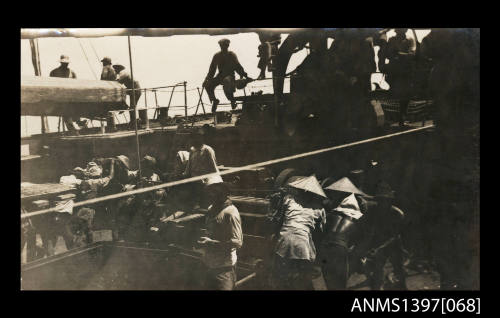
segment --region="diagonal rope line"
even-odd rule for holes
[[[94,75],[94,77],[97,81],[97,77],[92,67],[90,62],[84,49],[81,43],[80,39],[78,39],[78,42],[81,48],[88,63],[93,75]]]
[[[94,53],[98,61],[100,62],[100,60],[99,56],[96,51],[95,48],[92,43],[91,39],[88,39],[88,43],[89,42]]]
[[[79,202],[75,203],[74,207],[82,206],[110,200],[147,192],[161,189],[178,185],[198,181],[213,176],[230,174],[244,170],[253,169],[278,163],[302,158],[336,150],[355,146],[372,142],[391,138],[420,131],[435,127],[432,123],[431,125],[413,129],[358,141],[341,145],[330,147],[308,152],[262,162],[239,167],[232,168],[218,173],[212,173],[203,175],[165,183],[158,185],[149,187],[110,195]],[[24,214],[21,215],[21,219],[43,214],[51,212],[58,211],[57,206],[52,208],[46,209]]]

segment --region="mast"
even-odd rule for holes
[[[35,76],[41,76],[41,70],[39,52],[38,39],[29,39],[30,46],[33,66],[34,68]],[[41,116],[41,130],[42,134],[46,133],[48,129],[48,121],[47,116]]]
[[[132,84],[132,95],[131,104],[134,110],[135,116],[135,122],[134,122],[136,141],[136,147],[138,164],[139,174],[139,181],[142,177],[141,162],[140,151],[140,147],[138,134],[137,121],[137,106],[135,100],[135,86],[133,74],[132,56],[131,49],[131,43],[130,36],[129,34],[128,39],[129,58],[130,68],[130,72]]]

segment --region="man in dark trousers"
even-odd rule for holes
[[[75,72],[68,67],[69,63],[69,56],[65,55],[61,55],[60,60],[60,66],[51,71],[49,75],[51,77],[69,78],[76,79],[77,77]],[[80,127],[73,121],[72,117],[68,116],[64,116],[63,118],[66,125],[69,131],[79,134]]]
[[[229,191],[227,187],[224,183],[215,183],[208,186],[208,191],[211,203],[206,218],[206,235],[199,238],[198,242],[204,249],[203,262],[207,268],[205,282],[205,288],[211,290],[230,290],[234,289],[236,280],[235,266],[237,261],[237,249],[241,249],[243,242],[243,234],[241,226],[241,221],[238,209],[234,206],[229,198]]]
[[[399,118],[399,122],[400,126],[403,126],[411,94],[412,83],[414,68],[416,48],[416,44],[415,40],[406,36],[407,28],[395,28],[396,36],[390,38],[386,46],[381,48],[384,52],[378,55],[384,59],[381,61],[385,61],[385,57],[389,59],[389,65],[384,65],[387,73],[386,79],[389,84],[395,98],[399,100],[400,107]]]
[[[132,78],[130,74],[125,70],[125,66],[120,64],[116,64],[112,66],[115,71],[117,75],[116,79],[119,83],[124,85],[128,89],[127,93],[130,98],[130,106],[129,104],[130,112],[130,124],[132,128],[136,119],[136,115],[135,108],[137,108],[137,103],[141,96],[140,84],[135,78],[132,83]],[[139,113],[141,119],[145,119],[147,114],[146,111],[148,110],[140,110]],[[133,100],[134,95],[132,89],[133,87],[135,90],[135,100]],[[138,128],[140,128],[141,124],[139,121]]]
[[[396,281],[393,287],[402,290],[406,290],[406,273],[404,269],[405,251],[401,237],[401,234],[406,224],[404,212],[392,204],[394,200],[394,192],[386,182],[382,181],[377,185],[376,192],[374,198],[375,204],[371,204],[370,208],[366,211],[364,216],[360,219],[357,243],[351,254],[351,259],[355,265],[359,260],[364,266],[364,270],[367,275],[372,290],[382,290],[384,283],[384,267],[387,260],[391,262],[393,269],[394,277]]]
[[[101,61],[103,65],[103,69],[102,70],[100,79],[103,80],[111,81],[115,81],[117,76],[115,71],[112,66],[111,60],[112,59],[108,57],[104,57]],[[116,130],[114,117],[113,113],[109,113],[108,120],[107,118],[107,123],[108,129],[111,128],[112,130]]]
[[[362,191],[355,186],[348,178],[342,178],[326,188],[329,198],[327,205],[327,218],[324,235],[321,242],[320,249],[321,266],[327,289],[332,290],[347,289],[347,283],[349,275],[349,249],[355,242],[359,235],[358,220],[364,216],[361,207],[362,202],[360,196],[365,195]]]
[[[259,57],[258,68],[260,69],[260,73],[258,79],[264,79],[265,77],[266,67],[271,72],[273,67],[272,62],[272,58],[276,53],[278,49],[278,45],[280,44],[281,40],[281,35],[273,32],[262,31],[258,33],[259,39],[261,43],[258,48],[259,53],[257,57]]]
[[[239,74],[241,78],[248,78],[247,74],[239,62],[235,53],[228,50],[230,42],[230,39],[221,39],[219,43],[221,50],[214,55],[206,78],[203,84],[212,103],[212,111],[214,114],[220,101],[215,96],[214,90],[217,86],[222,84],[225,95],[230,100],[232,109],[236,109],[236,102],[234,98],[234,93],[236,88],[235,83],[235,77],[234,73],[235,71]],[[218,68],[218,74],[214,77],[215,73]]]

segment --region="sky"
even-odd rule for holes
[[[186,80],[188,90],[200,87],[207,73],[213,54],[220,50],[218,40],[224,37],[230,39],[230,50],[236,53],[240,62],[250,77],[257,78],[260,71],[257,67],[258,62],[257,49],[260,42],[256,33],[244,33],[232,35],[221,36],[199,35],[178,35],[167,37],[131,37],[132,55],[134,77],[138,80],[142,88],[146,88],[172,85]],[[70,67],[80,79],[99,79],[102,67],[100,60],[105,56],[109,56],[114,64],[123,64],[129,70],[129,56],[127,36],[119,37],[83,38],[39,38],[39,42],[41,71],[43,76],[48,76],[51,70],[59,66],[59,58],[62,53],[70,57]],[[21,75],[34,76],[29,41],[21,38]],[[21,136],[40,133],[40,118],[31,116],[21,116]],[[272,93],[272,84],[270,80],[251,83],[246,87],[246,94],[262,89],[264,93]],[[288,66],[287,72],[291,71],[297,67],[307,55],[307,49],[303,50],[293,55]],[[197,90],[192,90],[187,93],[188,106],[196,106],[199,98]],[[169,92],[158,92],[158,104],[166,107],[170,96]],[[171,105],[184,106],[184,93],[175,93]],[[49,118],[49,131],[57,131],[58,117]],[[184,116],[184,108],[178,108],[169,110],[169,116],[179,114]],[[227,102],[222,90],[216,90],[216,95],[223,103]],[[154,95],[150,91],[147,95],[149,108],[153,105]],[[422,30],[417,32],[417,37],[421,40],[429,31]],[[204,94],[205,109],[210,110],[208,97]],[[139,108],[144,105],[144,94],[138,103]],[[237,90],[235,96],[244,95],[243,90]],[[285,84],[285,92],[288,91],[288,80]],[[188,114],[194,113],[195,108],[188,110]],[[392,37],[395,33],[391,31],[387,36]],[[176,92],[181,92],[183,88],[176,88]],[[283,33],[282,41],[288,36]],[[154,110],[150,110],[150,117],[152,117]],[[271,73],[267,73],[267,77],[271,77]],[[329,46],[333,40],[329,40]]]

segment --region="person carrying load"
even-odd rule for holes
[[[313,264],[316,259],[316,249],[313,236],[322,231],[326,221],[326,215],[321,201],[327,197],[315,176],[305,177],[294,176],[290,178],[281,198],[267,216],[270,224],[274,243],[271,279],[271,286],[275,289],[285,290],[292,289],[312,289],[313,269]]]
[[[320,257],[323,275],[326,285],[329,290],[333,290],[346,289],[349,272],[349,249],[352,245],[359,226],[357,226],[358,221],[363,215],[360,206],[359,196],[366,195],[353,184],[349,178],[344,177],[325,188],[329,194],[327,214],[327,220],[324,235],[321,242],[320,249]]]

